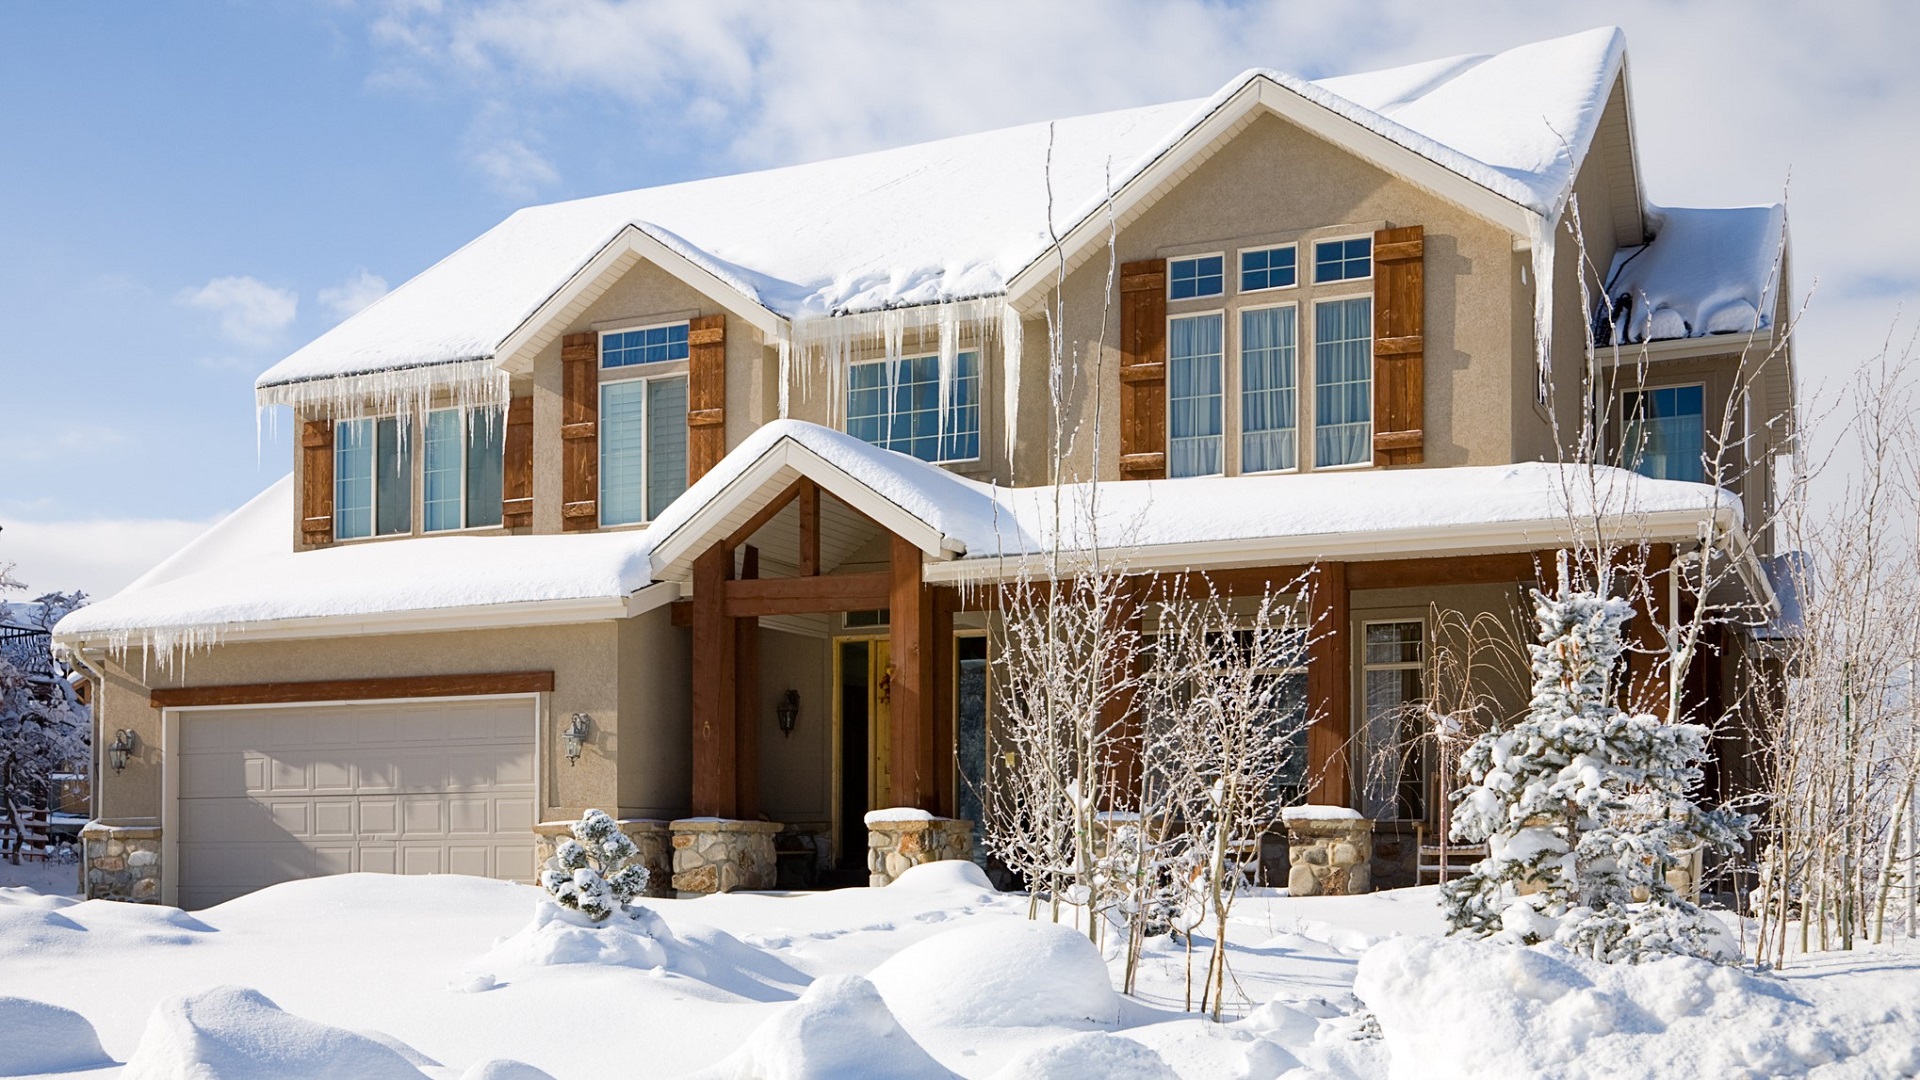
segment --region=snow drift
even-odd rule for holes
[[[907,947],[874,969],[868,977],[897,1017],[911,1029],[917,1026],[1106,1028],[1117,1024],[1120,1002],[1099,952],[1080,931],[1055,923],[1005,921],[960,927]]]
[[[79,1013],[42,1002],[18,997],[0,997],[0,1076],[21,1076],[95,1068],[112,1063],[102,1048],[92,1024]]]
[[[1091,1032],[1072,1036],[1026,1052],[995,1073],[993,1080],[1179,1080],[1178,1076],[1158,1053],[1144,1045],[1126,1037],[1099,1032]]]
[[[252,1080],[268,1076],[281,1080],[421,1080],[424,1074],[405,1055],[374,1038],[287,1014],[258,991],[240,987],[220,987],[200,994],[169,999],[157,1005],[124,1074],[126,1080]]]
[[[738,1050],[710,1068],[695,1074],[687,1080],[859,1080],[863,1078],[910,1080],[949,1080],[955,1075],[935,1061],[902,1027],[869,980],[856,976],[834,976],[816,981],[798,1001],[761,1024]]]

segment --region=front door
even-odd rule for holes
[[[842,870],[864,874],[868,839],[864,819],[867,811],[888,805],[891,781],[890,642],[886,637],[836,639],[837,692],[835,702],[838,743],[839,794],[836,818],[837,863]]]

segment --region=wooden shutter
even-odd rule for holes
[[[330,420],[320,419],[304,421],[301,434],[301,532],[304,542],[310,545],[324,545],[334,540],[334,448],[333,427]]]
[[[563,390],[562,425],[562,526],[567,531],[591,530],[598,527],[597,492],[598,445],[597,434],[599,349],[597,332],[566,334],[562,342]]]
[[[504,471],[502,489],[502,522],[506,528],[523,528],[532,526],[533,502],[533,401],[531,396],[512,397],[507,412],[504,439]]]
[[[726,454],[725,430],[726,352],[724,313],[691,318],[689,326],[688,455],[688,484],[696,482]]]
[[[1120,302],[1121,339],[1120,388],[1120,473],[1122,480],[1164,478],[1166,474],[1166,412],[1167,408],[1166,335],[1166,259],[1153,259],[1124,264],[1121,271]]]
[[[1424,388],[1424,311],[1423,226],[1384,229],[1375,233],[1373,247],[1375,289],[1374,320],[1374,456],[1375,465],[1414,465],[1423,462]]]

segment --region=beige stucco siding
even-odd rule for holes
[[[155,688],[545,670],[554,671],[555,689],[548,695],[538,742],[542,817],[575,814],[589,807],[649,806],[664,816],[684,810],[686,723],[685,630],[665,626],[665,610],[622,624],[607,622],[562,626],[415,634],[363,635],[289,641],[224,643],[162,673],[156,666],[142,672],[138,655],[104,665],[109,677],[102,693],[101,723],[106,730],[134,729],[140,750],[124,772],[101,777],[102,815],[117,822],[161,817],[163,762],[160,712],[150,707],[146,685]],[[592,736],[578,764],[569,766],[559,751],[558,729],[577,711],[593,717]],[[658,750],[658,765],[623,779],[617,775],[623,744]],[[623,679],[640,685],[623,694]]]
[[[759,745],[761,809],[770,819],[790,823],[829,822],[832,816],[833,734],[835,712],[831,687],[832,667],[829,639],[762,629],[760,633],[759,701],[751,716],[740,718],[755,727]],[[791,737],[780,734],[775,709],[788,689],[798,691],[801,712]]]
[[[1225,298],[1170,304],[1169,315],[1290,301],[1300,303],[1302,385],[1311,369],[1311,300],[1371,294],[1371,282],[1311,283],[1312,240],[1366,234],[1385,226],[1422,225],[1426,236],[1426,465],[1494,464],[1508,459],[1512,426],[1507,372],[1513,367],[1511,323],[1514,263],[1511,234],[1269,114],[1253,122],[1117,235],[1117,261],[1216,252],[1225,254],[1229,285]],[[1105,302],[1108,260],[1098,257],[1069,274],[1065,287],[1068,367],[1080,384],[1070,424],[1084,427],[1071,453],[1076,473],[1091,461],[1090,421],[1097,406],[1107,435],[1101,440],[1099,476],[1118,477],[1118,310]],[[1044,477],[1049,441],[1045,323],[1028,320],[1022,369],[1020,453],[1016,460],[1017,482],[1036,483]],[[1241,296],[1237,290],[1237,251],[1242,248],[1298,241],[1302,286]],[[1228,366],[1235,366],[1237,327],[1227,319]]]
[[[618,623],[618,716],[621,724],[615,757],[618,763],[617,801],[622,816],[670,819],[685,813],[691,802],[690,630],[671,625],[668,608],[662,607]]]

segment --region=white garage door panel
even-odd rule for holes
[[[184,908],[204,907],[271,884],[310,876],[347,872],[448,873],[530,880],[533,874],[534,728],[532,702],[519,700],[368,706],[283,707],[184,714],[180,737],[178,828],[179,901]]]

